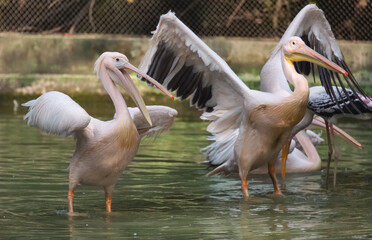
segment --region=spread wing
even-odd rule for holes
[[[129,107],[128,109],[131,115],[135,125],[139,133],[141,138],[145,136],[149,136],[169,130],[173,123],[175,118],[178,114],[176,110],[172,108],[164,106],[147,106],[148,111],[152,122],[152,126],[150,126],[139,109],[137,107],[133,108]]]
[[[290,24],[270,58],[262,70],[261,75],[261,90],[270,92],[283,90],[290,91],[282,70],[280,61],[278,61],[281,50],[280,46],[292,36],[300,36],[308,46],[337,64],[346,70],[349,76],[342,76],[317,65],[317,73],[314,70],[314,65],[308,62],[303,62],[295,63],[296,70],[301,73],[307,75],[311,74],[315,77],[318,73],[320,80],[331,100],[338,104],[336,100],[338,95],[341,95],[339,89],[343,90],[343,92],[347,92],[345,88],[350,88],[353,95],[360,96],[368,98],[357,82],[346,63],[342,53],[331,29],[330,25],[324,15],[323,11],[314,4],[309,4],[301,10]],[[353,111],[359,111],[355,105],[351,104],[349,109],[345,109],[346,114]],[[273,83],[269,77],[275,75],[279,82]],[[351,102],[351,96],[346,93],[346,101]],[[341,87],[332,88],[332,85]],[[275,89],[274,84],[277,88]]]
[[[28,125],[37,127],[45,132],[59,135],[65,137],[74,133],[87,127],[91,119],[88,113],[78,104],[65,94],[57,91],[51,91],[53,92],[48,92],[35,99],[21,105],[30,108],[24,119],[28,119]]]
[[[244,108],[244,99],[250,97],[250,90],[237,76],[231,69],[224,60],[215,53],[172,13],[170,11],[168,14],[161,16],[159,24],[150,41],[149,48],[142,60],[139,68],[162,84],[168,89],[177,93],[175,94],[183,100],[190,97],[190,104],[203,111],[202,118],[211,122],[207,129],[210,133],[216,134],[216,140],[227,136],[239,127],[243,114],[248,111]]]

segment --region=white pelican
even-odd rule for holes
[[[222,59],[171,13],[162,16],[145,55],[140,65],[141,69],[164,85],[183,99],[191,95],[190,103],[204,112],[200,118],[211,121],[207,129],[212,134],[216,141],[214,147],[220,148],[227,138],[231,137],[232,133],[238,130],[237,139],[234,145],[234,156],[225,156],[223,153],[219,154],[207,155],[208,160],[213,164],[216,162],[223,163],[209,174],[239,170],[241,185],[244,196],[249,197],[247,177],[250,170],[268,163],[268,170],[273,182],[275,194],[281,194],[275,172],[275,164],[276,158],[283,145],[288,142],[292,129],[304,116],[308,99],[308,84],[306,78],[296,72],[293,63],[295,61],[311,61],[343,74],[347,74],[345,70],[326,59],[306,46],[300,38],[294,37],[281,45],[282,53],[281,58],[283,70],[287,78],[295,87],[294,93],[287,97],[253,90],[249,89],[237,76]]]
[[[329,95],[326,110],[334,114],[341,113],[361,113],[367,111],[372,112],[372,106],[368,104],[368,98],[358,84],[348,67],[343,57],[342,53],[332,32],[331,28],[322,11],[314,4],[309,4],[302,9],[296,16],[287,29],[271,56],[262,69],[260,76],[261,83],[260,88],[263,91],[272,93],[282,96],[288,96],[292,93],[281,65],[282,50],[281,46],[293,36],[301,37],[308,46],[344,68],[348,72],[348,76],[343,76],[343,81],[339,75],[328,70],[321,66],[317,66],[319,77],[322,83],[324,92]],[[316,112],[325,108],[323,107],[315,107],[315,104],[319,103],[320,99],[325,94],[319,94],[319,89],[315,88],[314,90],[310,89],[309,108],[303,120],[294,128],[293,135],[310,125],[313,119],[314,113],[324,116],[321,112]],[[297,71],[306,75],[315,73],[313,64],[306,62],[300,62],[294,64]],[[327,134],[328,140],[329,151],[328,166],[330,161],[332,153],[332,145],[331,134]],[[302,138],[298,138],[307,153],[309,149],[314,149],[314,147],[305,143]],[[329,133],[328,121],[326,122],[327,133]],[[345,82],[347,85],[350,89],[346,89]],[[337,108],[338,111],[331,110],[333,109]],[[348,140],[348,136],[343,136]],[[332,82],[335,86],[331,87]]]
[[[129,69],[139,74],[158,87],[165,93],[172,97],[169,92],[153,79],[140,71],[128,62],[127,58],[123,54],[114,52],[105,52],[96,61],[94,70],[113,102],[116,114],[113,120],[103,121],[93,118],[79,105],[68,96],[63,93],[55,91],[45,93],[37,99],[30,101],[22,105],[29,107],[29,112],[24,116],[30,126],[35,126],[48,133],[56,134],[65,137],[71,135],[76,139],[76,148],[69,167],[69,190],[68,194],[69,212],[73,213],[73,202],[74,190],[77,184],[103,186],[106,197],[106,211],[111,213],[111,196],[117,180],[125,168],[135,156],[142,136],[167,129],[172,125],[174,117],[178,114],[175,110],[167,107],[155,106],[146,107],[136,87],[125,69]],[[130,95],[139,108],[128,108],[116,84],[125,89]]]

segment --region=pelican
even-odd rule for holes
[[[142,137],[146,135],[150,135],[157,131],[167,130],[172,124],[174,117],[178,114],[175,110],[167,107],[155,106],[146,107],[142,98],[126,70],[131,70],[142,76],[152,83],[169,96],[172,97],[169,92],[153,79],[140,71],[130,63],[125,55],[115,52],[105,52],[96,60],[94,70],[110,97],[115,107],[115,116],[113,120],[103,121],[93,118],[79,105],[64,93],[54,91],[45,93],[36,99],[22,105],[30,108],[24,119],[28,119],[28,125],[37,127],[45,132],[65,137],[71,135],[76,139],[76,149],[72,157],[69,167],[69,189],[68,193],[69,213],[73,213],[73,204],[74,190],[77,184],[100,186],[104,187],[107,212],[111,212],[112,195],[115,184],[125,168],[135,156]],[[139,108],[128,108],[116,84],[124,88]]]
[[[283,146],[288,142],[293,128],[305,115],[308,98],[308,84],[306,78],[296,72],[293,62],[300,61],[310,61],[337,72],[347,74],[345,70],[320,55],[306,46],[299,37],[293,37],[281,45],[282,53],[281,58],[283,70],[287,78],[295,87],[294,93],[287,97],[277,95],[249,89],[230,68],[225,61],[214,52],[189,29],[171,12],[162,16],[139,68],[156,79],[168,89],[175,92],[181,100],[191,96],[190,103],[204,112],[200,118],[210,121],[207,131],[211,133],[216,141],[214,147],[219,148],[226,138],[230,138],[234,132],[238,130],[237,139],[234,145],[234,156],[228,156],[221,154],[206,155],[210,163],[218,162],[222,164],[213,170],[209,175],[221,172],[226,173],[238,170],[241,180],[241,186],[244,197],[249,198],[247,176],[252,169],[268,164],[268,171],[274,186],[274,194],[278,195],[282,194],[275,173],[275,163],[277,155]]]
[[[282,96],[288,96],[293,93],[289,87],[285,73],[282,67],[282,61],[281,59],[283,50],[282,45],[294,36],[301,37],[308,46],[344,68],[348,73],[343,79],[336,73],[331,72],[321,66],[317,66],[317,68],[320,80],[325,88],[320,87],[310,88],[310,94],[308,108],[304,118],[293,130],[293,135],[312,124],[314,113],[324,117],[324,112],[332,112],[332,115],[342,113],[352,113],[356,114],[368,111],[372,112],[372,106],[368,105],[369,99],[358,84],[346,63],[329,24],[324,15],[323,11],[314,4],[309,4],[298,13],[289,26],[275,49],[272,53],[270,58],[265,64],[260,75],[260,90]],[[311,73],[315,75],[314,66],[308,62],[297,62],[294,66],[298,72],[307,75]],[[330,128],[327,120],[325,122],[326,126],[329,152],[328,157],[328,167],[332,156],[332,140],[329,128],[333,131],[332,124]],[[298,138],[299,141],[307,152],[315,148],[304,142],[302,138]],[[321,102],[327,102],[327,106],[316,106]],[[325,101],[324,94],[319,94],[322,92],[328,95],[327,100]],[[353,140],[346,135],[343,136],[352,142]],[[345,82],[349,88],[348,90],[345,86]],[[336,86],[331,87],[331,83]]]

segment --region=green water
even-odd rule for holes
[[[151,96],[145,100],[147,104],[166,103],[180,111],[172,130],[154,139],[146,139],[142,142],[138,154],[118,181],[114,191],[111,214],[105,214],[104,191],[98,187],[78,186],[75,192],[74,206],[77,213],[73,216],[67,215],[68,166],[70,158],[74,150],[74,141],[70,138],[62,138],[45,134],[35,128],[28,127],[22,118],[26,111],[21,107],[14,112],[12,99],[3,99],[0,103],[0,239],[205,239],[365,239],[372,238],[372,146],[370,142],[372,138],[372,120],[338,119],[338,125],[352,135],[364,145],[364,150],[359,150],[339,139],[337,141],[340,157],[337,187],[325,188],[324,170],[306,174],[288,174],[285,181],[278,175],[284,197],[273,197],[271,181],[267,175],[249,175],[251,199],[247,201],[242,199],[239,180],[236,176],[224,177],[205,177],[209,170],[199,162],[205,160],[200,149],[208,145],[206,127],[207,123],[200,121],[198,111],[190,111],[187,103],[171,102]],[[113,114],[113,108],[108,98],[90,96],[76,99],[92,116],[108,120]],[[323,143],[318,148],[323,160],[326,156],[327,145]],[[21,102],[27,99],[17,99]]]

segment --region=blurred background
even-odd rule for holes
[[[370,0],[320,1],[280,0],[191,0],[180,1],[168,0],[100,0],[0,0],[0,95],[27,94],[38,94],[57,88],[68,93],[85,92],[102,93],[102,87],[95,81],[86,81],[95,78],[92,71],[95,59],[104,51],[116,51],[124,53],[134,65],[138,65],[147,49],[147,44],[153,30],[155,30],[160,16],[170,11],[174,11],[178,17],[222,57],[249,87],[258,88],[260,70],[269,57],[276,44],[294,17],[306,4],[315,3],[323,10],[341,47],[348,65],[367,92],[372,93],[372,4]]]
[[[337,39],[350,40],[372,40],[372,3],[368,0],[354,0],[332,1],[323,0],[315,1],[291,0],[186,0],[182,1],[168,0],[108,0],[102,1],[86,0],[3,0],[0,3],[0,32],[7,32],[53,34],[114,34],[142,36],[149,36],[151,31],[155,29],[160,16],[170,10],[175,12],[177,16],[199,36],[204,37],[217,37],[272,38],[280,38],[291,21],[302,8],[309,3],[315,3],[324,11]]]

